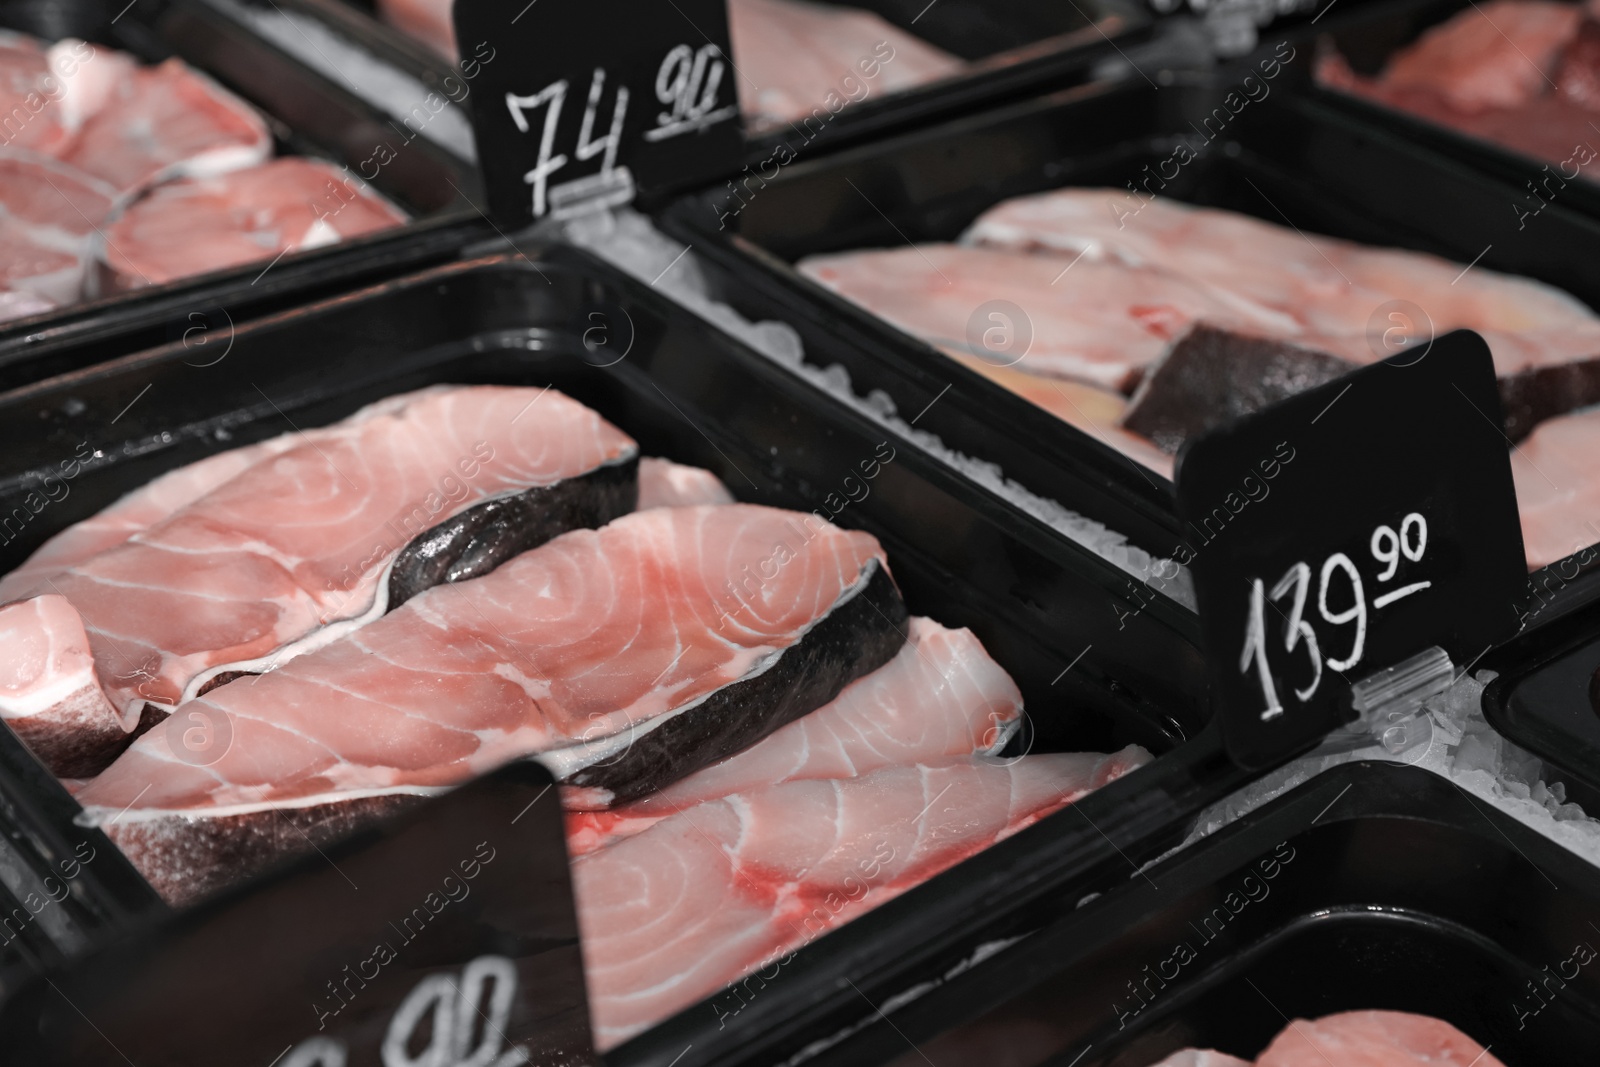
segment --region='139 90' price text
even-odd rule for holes
[[[1245,643],[1239,661],[1241,674],[1255,671],[1266,706],[1260,715],[1263,722],[1283,714],[1284,708],[1269,663],[1265,604],[1270,600],[1283,621],[1280,632],[1283,652],[1303,656],[1309,664],[1310,681],[1290,692],[1301,705],[1311,700],[1322,682],[1324,666],[1337,673],[1357,667],[1365,652],[1370,614],[1432,585],[1426,580],[1403,584],[1373,596],[1369,603],[1362,574],[1348,555],[1337,551],[1326,558],[1317,574],[1315,608],[1325,630],[1337,628],[1324,643],[1306,613],[1314,574],[1307,562],[1294,563],[1268,592],[1262,579],[1252,579]],[[1414,512],[1405,515],[1397,529],[1382,524],[1373,531],[1369,543],[1370,553],[1380,568],[1373,581],[1380,587],[1395,580],[1407,563],[1420,563],[1427,548],[1428,528],[1424,515]],[[1332,655],[1335,646],[1345,654]]]

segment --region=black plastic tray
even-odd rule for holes
[[[1600,870],[1435,774],[1388,763],[1356,763],[1335,768],[962,973],[938,981],[937,986],[829,1049],[827,1063],[991,1067],[1002,1048],[1005,1067],[1146,1067],[1182,1047],[1208,1047],[1251,1059],[1292,1019],[1371,1009],[1417,1012],[1444,1019],[1484,1044],[1509,1067],[1589,1064],[1600,1035],[1600,972],[1591,957],[1600,941],[1592,919],[1600,905]],[[1573,958],[1578,945],[1588,946],[1589,963]]]
[[[1075,0],[1065,4],[1042,0],[920,0],[845,0],[849,6],[873,11],[889,22],[973,64],[967,73],[927,86],[865,100],[842,111],[821,128],[798,132],[786,125],[776,130],[753,129],[747,134],[748,163],[758,170],[784,142],[798,155],[805,156],[983,108],[1048,89],[1088,80],[1102,62],[1128,59],[1124,51],[1149,37],[1154,19],[1141,0]],[[450,72],[450,64],[429,47],[377,20],[371,0],[292,0],[292,8],[315,12],[330,23],[367,24],[370,41],[384,43],[384,57],[421,79],[437,82]]]
[[[1224,77],[1176,77],[1160,89],[1138,80],[1080,87],[789,167],[751,198],[728,230],[719,230],[726,191],[712,188],[674,202],[660,217],[662,227],[694,246],[729,302],[752,318],[781,318],[800,329],[812,362],[844,364],[860,392],[884,389],[902,412],[920,412],[942,397],[917,423],[956,449],[995,462],[1029,489],[1107,524],[1153,552],[1168,555],[1181,540],[1171,483],[803,276],[790,265],[806,254],[954,239],[981,211],[1006,198],[1069,185],[1124,187],[1170,156],[1180,139],[1191,142],[1233,84]],[[1297,94],[1282,74],[1267,95],[1230,118],[1198,158],[1182,167],[1161,194],[1367,243],[1412,248],[1548,281],[1600,308],[1600,219],[1552,205],[1522,234],[1510,209],[1517,190],[1413,141],[1404,129],[1313,95]],[[1540,625],[1600,597],[1600,560],[1561,580],[1553,601],[1536,615]],[[1310,63],[1303,44],[1288,63]]]
[[[266,261],[65,307],[52,313],[0,323],[0,390],[135,350],[188,337],[197,363],[214,357],[233,327],[246,319],[454,257],[463,244],[493,231],[472,205],[482,200],[476,168],[419,136],[397,150],[395,158],[381,168],[371,184],[414,216],[405,226],[325,248],[285,255],[269,269]],[[350,87],[313,71],[207,0],[143,0],[128,6],[96,0],[45,3],[9,0],[0,4],[0,25],[49,38],[73,34],[129,52],[148,63],[176,55],[245,98],[266,117],[279,153],[318,156],[358,171],[380,143],[401,141],[386,113],[355,96]]]
[[[1593,788],[1600,789],[1600,689],[1593,680],[1600,669],[1600,619],[1591,611],[1536,631],[1487,657],[1484,665],[1501,672],[1484,693],[1483,705],[1487,718],[1498,731]]]
[[[860,993],[877,999],[895,988],[905,960],[961,958],[983,940],[987,913],[998,900],[1071,899],[1127,877],[1130,863],[1168,846],[1195,811],[1240,784],[1206,721],[1202,664],[1184,615],[1158,604],[1130,613],[1123,573],[967,481],[908,441],[897,439],[643,284],[570,247],[544,249],[534,262],[500,256],[444,267],[239,327],[230,356],[212,367],[195,367],[178,343],[0,394],[0,513],[9,514],[42,473],[88,438],[100,453],[0,556],[0,570],[16,565],[37,542],[165,470],[223,448],[332,420],[377,397],[439,381],[552,384],[600,411],[655,454],[711,468],[742,499],[810,510],[819,506],[856,462],[888,438],[896,452],[864,499],[839,512],[837,522],[871,531],[883,542],[909,606],[948,625],[971,627],[1024,691],[1034,750],[1111,749],[1136,740],[1160,754],[1156,762],[803,950],[772,989],[727,1026],[709,1004],[689,1009],[606,1057],[611,1064],[668,1064],[692,1043],[688,1064],[783,1058],[856,1015]],[[49,826],[72,801],[48,780],[21,783],[0,775],[12,807]],[[596,310],[605,315],[620,362],[593,367],[579,340]],[[86,886],[113,903],[148,898],[115,886]]]

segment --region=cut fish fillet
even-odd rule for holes
[[[1504,1067],[1503,1063],[1470,1037],[1443,1020],[1410,1013],[1387,1011],[1353,1011],[1311,1020],[1293,1019],[1256,1061],[1256,1067],[1323,1067],[1330,1062],[1342,1067]]]
[[[208,493],[261,460],[317,438],[318,430],[299,434],[291,433],[217,454],[176,469],[131,492],[97,514],[66,529],[41,545],[19,568],[0,578],[0,605],[44,584],[44,580],[122,543]],[[646,456],[639,463],[639,511],[652,507],[731,503],[734,499],[723,484],[709,471]]]
[[[70,166],[47,157],[15,152],[0,154],[0,214],[31,230],[47,241],[53,236],[60,242],[71,242],[71,247],[82,248],[112,211],[115,190],[98,180]]]
[[[850,681],[888,661],[903,642],[904,611],[875,539],[777,509],[734,505],[654,509],[629,515],[597,531],[573,531],[481,578],[420,593],[396,612],[265,675],[233,682],[185,705],[169,723],[198,716],[226,724],[232,741],[220,756],[194,767],[166,727],[147,732],[78,795],[86,809],[105,818],[127,809],[108,830],[152,883],[168,898],[186,899],[249,871],[249,865],[212,869],[204,851],[219,817],[241,832],[274,822],[277,808],[338,810],[347,801],[435,793],[516,758],[537,754],[566,783],[629,801],[735,752],[831,699]]]
[[[734,497],[724,484],[712,473],[703,469],[653,457],[641,458],[639,469],[639,510],[664,507],[723,504],[734,503]]]
[[[0,699],[5,709],[4,722],[57,774],[68,777],[94,773],[105,765],[104,752],[120,746],[126,738],[123,723],[106,712],[87,635],[76,611],[61,596],[49,595],[0,607],[0,646],[7,650],[0,660]]]
[[[386,400],[240,473],[162,522],[50,578],[30,592],[64,595],[85,621],[108,709],[130,731],[145,703],[169,709],[221,675],[270,669],[292,656],[354,630],[429,585],[477,576],[509,557],[579,524],[598,525],[634,507],[636,445],[592,411],[556,392],[503,387],[435,389]]]
[[[1592,409],[1544,421],[1510,454],[1527,562],[1530,569],[1544,567],[1600,541],[1600,467],[1595,460],[1600,454],[1600,409]]]
[[[963,757],[923,766],[894,766],[842,781],[793,781],[703,804],[664,820],[634,837],[575,861],[572,869],[596,1044],[603,1051],[753,971],[778,965],[780,957],[1084,795],[1150,758],[1142,749],[1132,747],[1114,755],[1054,754],[1025,757],[1009,765]]]
[[[1174,458],[1147,438],[1127,431],[1120,424],[1129,406],[1129,401],[1117,392],[1071,380],[1024,372],[958,351],[946,349],[946,354],[1005,388],[1079,429],[1138,463],[1170,480],[1174,477]]]
[[[46,580],[123,542],[203,496],[263,458],[283,452],[304,440],[290,433],[260,443],[223,452],[172,471],[131,492],[97,514],[70,527],[45,542],[20,567],[0,579],[0,603],[8,602],[46,585]]]
[[[377,0],[377,9],[383,21],[426,45],[447,60],[453,62],[459,57],[455,39],[451,0]]]
[[[1251,1067],[1251,1062],[1218,1051],[1206,1049],[1185,1049],[1174,1053],[1151,1067]]]
[[[1017,370],[1076,379],[1126,393],[1136,385],[1145,367],[1158,360],[1169,344],[1198,320],[1259,332],[1279,323],[1279,317],[1227,307],[1201,286],[1164,271],[1086,259],[1070,266],[1068,260],[959,245],[929,245],[811,257],[800,262],[799,270],[908,332],[931,343],[975,354],[968,334],[990,326],[982,307],[1000,298],[1020,306],[1026,321],[1008,324],[1012,330],[1031,332],[1031,341],[1017,366]]]
[[[1458,110],[1469,113],[1524,105],[1546,90],[1563,49],[1575,38],[1584,13],[1580,5],[1539,0],[1491,0],[1427,30],[1417,41],[1393,55],[1378,84],[1388,89],[1430,91]]]
[[[959,73],[965,66],[961,60],[896,27],[873,12],[841,5],[809,3],[802,0],[729,0],[728,19],[741,111],[760,125],[775,125],[815,115],[826,120],[851,101],[844,79],[875,94],[894,93]],[[864,75],[874,68],[879,73],[871,79]]]
[[[1368,339],[1372,315],[1391,300],[1407,300],[1426,310],[1436,336],[1462,327],[1480,331],[1490,340],[1499,375],[1600,355],[1600,320],[1584,304],[1550,285],[1477,267],[1465,273],[1461,265],[1418,252],[1368,247],[1338,239],[1306,234],[1237,213],[1194,206],[1160,197],[1141,199],[1120,190],[1072,188],[1006,201],[980,216],[962,240],[983,247],[1084,257],[1061,281],[1062,286],[1088,262],[1117,263],[1129,268],[1171,274],[1200,287],[1234,313],[1232,322],[1207,315],[1208,323],[1267,336],[1364,364],[1380,358]],[[1140,283],[1130,276],[1124,284],[1133,291]]]
[[[853,778],[891,765],[919,763],[949,756],[999,752],[1020,722],[1023,698],[1012,680],[968,629],[950,630],[927,618],[910,619],[906,643],[891,662],[850,684],[829,704],[791,723],[750,748],[687,777],[628,806],[608,812],[578,812],[568,815],[568,850],[574,854],[587,853],[644,830],[661,819],[708,801],[788,781]]]
[[[157,182],[180,177],[207,177],[262,163],[272,154],[272,139],[263,120],[253,108],[174,57],[154,67],[131,69],[112,89],[103,105],[86,120],[70,146],[59,155],[64,161],[126,193],[143,189]]]
[[[111,290],[129,289],[275,258],[282,253],[328,245],[404,223],[407,216],[345,171],[323,161],[289,157],[219,175],[165,183],[134,204],[107,228],[103,254]]]
[[[58,306],[56,302],[37,294],[25,290],[0,288],[0,322],[5,322],[51,311]]]
[[[0,146],[48,153],[62,150],[69,137],[58,101],[62,95],[60,83],[53,75],[45,50],[31,37],[0,30]]]

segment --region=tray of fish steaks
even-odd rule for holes
[[[323,293],[450,257],[470,235],[478,179],[471,163],[432,141],[423,121],[401,126],[364,101],[341,73],[315,71],[206,0],[175,0],[116,11],[108,4],[10,5],[0,17],[0,63],[5,67],[0,192],[5,246],[0,284],[0,384],[13,385],[141,347],[185,338],[197,363],[220,358],[234,323]]]
[[[227,362],[198,368],[178,342],[5,393],[5,511],[32,516],[6,543],[0,707],[8,759],[25,773],[1,778],[19,845],[9,895],[36,898],[77,849],[108,859],[81,866],[51,918],[70,918],[83,935],[68,945],[43,921],[27,924],[0,973],[14,989],[170,910],[242,899],[295,863],[317,867],[363,827],[412,814],[507,762],[537,759],[560,785],[594,1039],[610,1063],[740,1062],[757,1055],[781,1060],[860,1018],[861,1003],[901,991],[908,966],[947,968],[984,950],[1003,899],[1039,918],[1064,911],[1180,838],[1193,814],[1246,780],[1223,756],[1200,693],[1173,682],[1198,673],[1194,636],[1153,610],[1117,623],[1123,572],[972,481],[926,447],[849,410],[660,293],[579,250],[552,245],[530,262],[512,254],[442,267],[240,327]],[[296,1037],[238,1028],[269,1059]],[[767,972],[755,998],[727,988]]]

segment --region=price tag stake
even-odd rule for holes
[[[1423,359],[1404,353],[1190,441],[1179,458],[1178,499],[1189,542],[1187,563],[1194,574],[1214,705],[1231,758],[1251,770],[1272,766],[1309,746],[1352,717],[1351,686],[1434,645],[1458,663],[1469,662],[1517,631],[1514,603],[1526,577],[1507,442],[1495,428],[1501,416],[1492,360],[1482,338],[1464,330],[1436,340]]]

